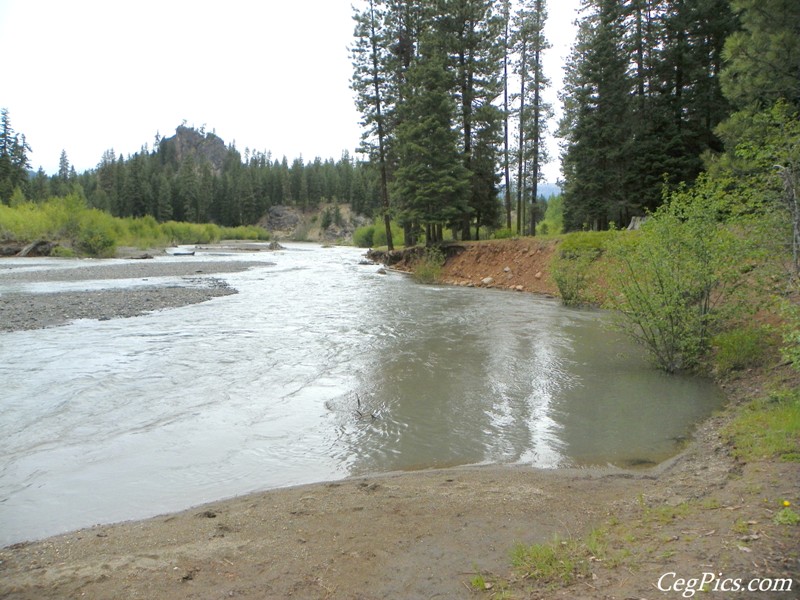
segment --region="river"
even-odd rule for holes
[[[699,378],[666,375],[649,366],[640,351],[612,329],[610,315],[602,311],[564,309],[556,300],[503,291],[417,284],[401,273],[378,274],[376,266],[362,264],[363,250],[292,243],[284,252],[250,254],[198,253],[197,259],[263,261],[265,266],[221,276],[240,293],[199,304],[126,319],[81,320],[62,327],[0,334],[0,546],[95,524],[146,517],[252,491],[372,473],[480,463],[521,463],[546,468],[615,464],[622,467],[656,463],[676,453],[693,426],[721,403],[723,394],[711,383]],[[39,286],[40,292],[74,288],[69,282],[54,282]],[[125,280],[89,282],[92,288],[137,284]]]

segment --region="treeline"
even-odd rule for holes
[[[732,113],[732,104],[723,93],[721,84],[726,40],[740,27],[735,6],[745,3],[725,0],[633,0],[628,2],[587,0],[567,70],[563,95],[565,114],[559,130],[565,141],[563,158],[565,223],[568,229],[606,229],[610,221],[625,225],[631,217],[655,209],[662,203],[662,187],[693,182],[704,167],[703,158],[724,148],[715,128]]]
[[[323,202],[348,202],[355,212],[371,215],[378,200],[376,171],[369,164],[354,160],[345,152],[339,160],[316,158],[308,163],[298,157],[290,163],[287,158],[273,159],[269,153],[246,150],[243,156],[232,144],[228,146],[213,133],[180,125],[172,138],[156,138],[153,151],[145,147],[130,156],[117,156],[113,150],[105,151],[97,168],[78,174],[70,164],[66,152],[62,152],[58,172],[50,177],[40,168],[32,177],[27,175],[28,161],[23,150],[29,149],[11,129],[8,114],[4,109],[2,141],[17,151],[16,167],[5,169],[0,153],[0,200],[7,204],[18,204],[26,200],[41,202],[51,197],[76,193],[84,197],[88,206],[102,210],[118,217],[141,217],[149,214],[162,223],[171,220],[201,223],[210,222],[229,227],[256,224],[273,205],[289,205],[311,210]]]
[[[445,226],[467,240],[483,226],[495,227],[504,219],[511,228],[512,188],[517,191],[517,231],[523,231],[522,207],[537,197],[537,186],[546,157],[543,140],[550,109],[542,98],[547,82],[542,69],[542,55],[548,46],[543,34],[546,12],[544,0],[524,0],[513,11],[511,2],[486,0],[369,0],[355,10],[355,38],[352,51],[354,69],[353,86],[364,124],[362,150],[368,154],[380,172],[380,188],[388,245],[393,247],[389,220],[396,219],[403,227],[407,245],[423,234],[428,244],[442,239]],[[513,158],[509,133],[512,116],[517,136]],[[510,77],[516,77],[516,94],[511,97]],[[535,209],[530,227],[535,232]],[[512,185],[511,170],[518,174]],[[503,204],[498,202],[503,188]]]

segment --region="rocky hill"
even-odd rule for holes
[[[183,125],[176,127],[176,135],[161,140],[159,151],[165,152],[170,159],[174,159],[179,166],[187,156],[192,155],[198,165],[206,162],[210,163],[212,171],[216,176],[221,174],[227,150],[225,142],[214,133],[207,133],[203,129],[199,130]]]

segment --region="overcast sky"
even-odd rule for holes
[[[156,132],[169,137],[182,122],[216,132],[226,143],[234,142],[242,153],[247,147],[290,159],[339,158],[345,149],[353,153],[360,140],[359,120],[349,85],[351,67],[348,49],[353,31],[351,4],[359,0],[158,0],[117,1],[113,0],[0,0],[0,39],[4,45],[0,106],[8,109],[12,127],[28,139],[32,167],[56,172],[62,148],[78,172],[97,166],[104,151],[112,148],[119,154],[133,154],[146,142],[151,148]],[[561,80],[561,67],[573,40],[575,12],[580,0],[550,0],[547,36],[553,45],[547,56],[547,72],[554,83],[550,100],[558,110],[556,92]],[[548,182],[560,175],[555,161],[546,168]],[[557,157],[555,142],[550,153]]]

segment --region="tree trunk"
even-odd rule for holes
[[[505,191],[506,228],[510,230],[512,225],[511,218],[511,202],[509,152],[509,112],[508,89],[508,56],[509,34],[509,23],[510,19],[509,8],[509,1],[504,2],[504,16],[505,22],[504,45],[503,70],[504,122],[504,157],[503,161],[504,167]]]
[[[527,75],[527,70],[525,66],[527,47],[527,43],[523,42],[521,50],[521,60],[522,68],[520,76],[520,96],[519,119],[518,171],[517,188],[517,235],[523,235],[524,211],[523,195],[524,183],[524,177],[523,173],[524,165],[524,149],[525,137],[524,124],[525,102],[525,94]]]

